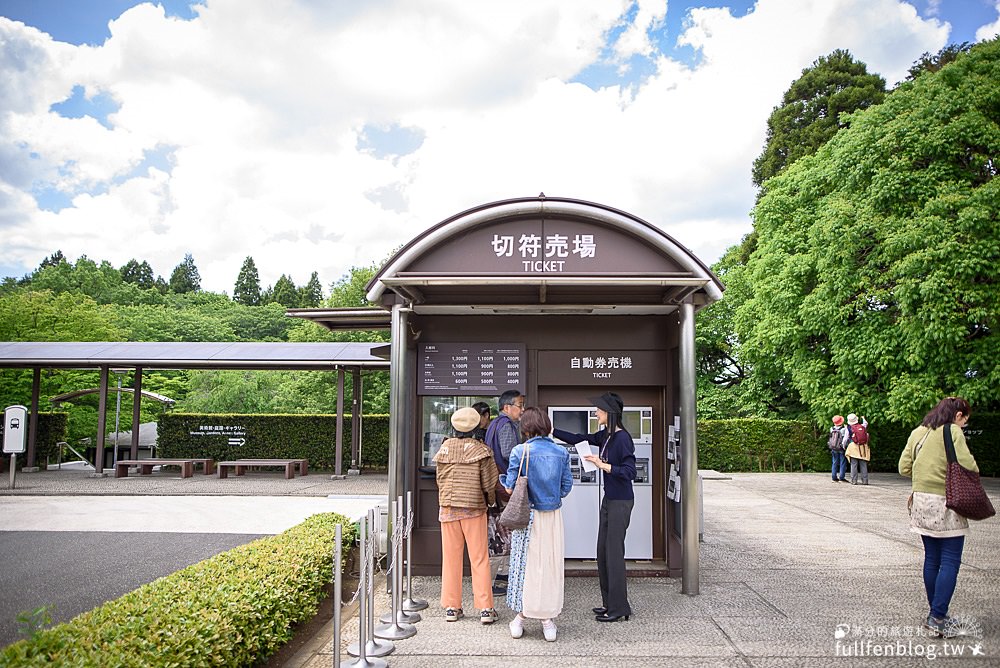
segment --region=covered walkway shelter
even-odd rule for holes
[[[386,344],[325,342],[309,343],[270,343],[224,342],[219,343],[183,342],[152,343],[148,342],[1,342],[0,347],[0,368],[34,370],[28,438],[26,470],[35,470],[35,441],[42,369],[91,369],[100,371],[97,452],[103,452],[106,428],[106,412],[109,389],[109,374],[113,371],[134,370],[134,394],[142,398],[142,375],[144,370],[213,369],[247,370],[336,371],[338,375],[336,446],[336,476],[342,471],[344,392],[345,372],[350,371],[355,379],[352,403],[352,461],[358,462],[361,438],[361,372],[365,370],[389,370],[389,361],[375,353]],[[137,457],[139,432],[133,429],[131,447],[132,459]],[[139,424],[141,399],[133,403],[133,424]],[[103,474],[103,457],[95,457],[96,474]],[[343,326],[349,328],[351,319],[345,315]]]
[[[590,397],[614,390],[625,398],[625,422],[636,444],[636,499],[626,543],[626,558],[659,565],[648,570],[682,578],[685,593],[698,594],[699,489],[696,433],[695,312],[722,297],[723,285],[703,262],[659,228],[631,214],[595,202],[541,195],[480,205],[435,224],[400,249],[367,286],[369,301],[391,314],[390,499],[414,492],[413,572],[436,573],[440,563],[440,534],[433,455],[450,432],[449,415],[458,408],[480,401],[494,404],[503,391],[514,388],[526,395],[528,404],[547,410],[555,425],[575,433],[598,432]],[[594,559],[602,480],[584,472],[568,443],[575,486],[563,505],[568,559]]]

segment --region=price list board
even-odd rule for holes
[[[420,345],[418,351],[418,395],[442,395],[465,396],[481,395],[496,396],[508,389],[519,389],[524,392],[526,372],[526,354],[524,345],[515,343],[430,343]]]

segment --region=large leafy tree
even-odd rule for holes
[[[172,292],[182,294],[200,291],[200,275],[193,259],[192,255],[188,253],[172,272],[169,282],[169,288]]]
[[[233,300],[241,304],[249,306],[255,306],[261,304],[261,289],[258,271],[252,256],[247,256],[244,261],[235,284],[233,294]]]
[[[996,178],[1000,142],[1000,41],[982,42],[953,63],[899,87],[880,105],[853,115],[851,124],[818,152],[771,179],[754,212],[757,247],[745,266],[748,297],[735,308],[734,320],[745,362],[756,368],[769,366],[799,395],[817,421],[825,422],[830,414],[848,409],[878,419],[912,422],[944,394],[961,394],[981,409],[1000,406],[1000,339],[997,334],[1000,300],[1000,187]]]
[[[885,80],[878,75],[868,73],[865,64],[855,60],[848,51],[839,49],[816,60],[810,67],[803,70],[801,75],[784,94],[780,105],[775,108],[768,119],[766,144],[762,152],[754,162],[752,172],[753,183],[759,188],[768,180],[802,157],[814,153],[834,136],[847,123],[844,114],[879,104],[885,97]]]

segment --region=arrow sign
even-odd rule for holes
[[[243,446],[246,442],[246,438],[229,438],[227,443],[231,446]]]

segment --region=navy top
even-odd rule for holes
[[[554,428],[553,435],[560,440],[573,444],[585,441],[598,447],[598,453],[603,460],[611,465],[611,472],[602,472],[602,481],[605,497],[614,500],[634,500],[632,482],[636,476],[635,448],[631,435],[624,429],[616,430],[609,441],[607,427],[594,434],[577,434]]]

